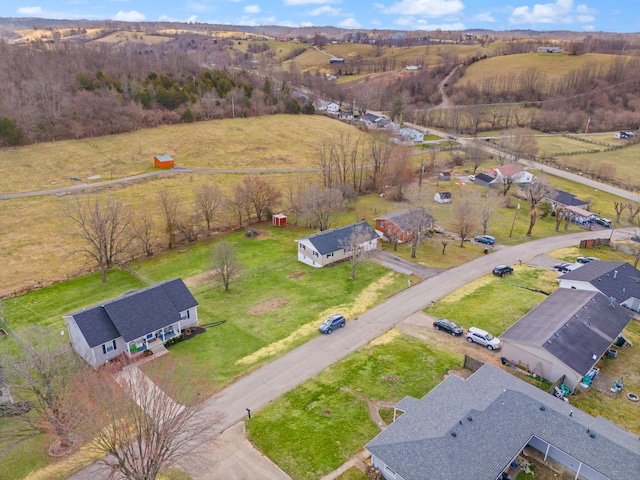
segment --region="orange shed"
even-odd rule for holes
[[[155,167],[160,168],[172,168],[174,165],[174,159],[169,155],[163,154],[165,155],[156,155],[154,158],[154,163]]]

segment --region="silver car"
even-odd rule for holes
[[[490,350],[498,350],[501,346],[501,341],[489,333],[485,331],[475,327],[470,327],[466,334],[467,341],[470,343],[474,343],[474,342],[487,347]]]

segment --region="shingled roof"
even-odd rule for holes
[[[587,282],[609,297],[613,297],[620,303],[631,297],[640,298],[640,272],[627,262],[599,261],[592,261],[580,268],[562,275],[559,279],[562,287],[562,280]]]
[[[600,292],[560,288],[535,307],[500,336],[503,341],[511,341],[541,347],[580,375],[585,375],[594,364],[607,350],[633,317],[633,312],[623,308],[611,306],[607,297]]]
[[[361,229],[366,236],[366,240],[371,240],[379,238],[375,230],[366,222],[359,223],[323,231],[304,238],[309,241],[320,255],[324,255],[345,248],[345,243],[349,238],[357,229]]]
[[[402,478],[414,480],[448,480],[453,479],[484,480],[497,478],[533,436],[547,442],[607,477],[622,480],[636,479],[640,466],[640,443],[637,436],[600,417],[593,417],[496,367],[486,364],[465,381],[455,376],[448,377],[420,400],[400,402],[408,409],[404,414],[366,445],[366,449],[396,472]]]
[[[436,222],[435,218],[428,214],[424,208],[418,208],[416,209],[406,209],[390,213],[376,218],[376,220],[387,220],[392,222],[403,231],[408,232],[414,229],[416,224],[416,216],[419,215],[426,217],[419,222],[424,225],[429,225]]]
[[[82,334],[91,348],[121,337],[127,342],[134,340],[178,321],[180,317],[180,313],[198,305],[197,302],[181,279],[174,279],[143,289],[131,291],[117,298],[72,314]]]

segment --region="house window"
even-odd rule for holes
[[[391,478],[396,478],[396,472],[395,472],[386,465],[385,466],[385,471],[393,477]]]
[[[116,342],[114,339],[113,341],[106,343],[102,345],[103,354],[107,354],[107,353],[112,351],[116,349]]]
[[[328,254],[327,253],[326,257],[329,258],[334,256],[334,253],[333,252]]]
[[[313,253],[314,256],[319,257],[319,253],[315,251]]]
[[[306,249],[305,245],[303,244],[299,244],[300,248],[304,250]]]
[[[380,221],[380,227],[383,228],[385,227],[385,223],[384,221]]]
[[[185,320],[190,318],[189,310],[187,310],[180,313],[180,318],[181,320]]]

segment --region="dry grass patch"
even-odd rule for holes
[[[280,307],[290,305],[290,302],[280,297],[273,297],[275,298],[268,299],[258,304],[247,309],[247,312],[254,316],[258,316],[279,309]]]
[[[347,319],[352,318],[365,311],[375,303],[376,297],[379,291],[392,283],[395,274],[390,272],[376,282],[370,285],[364,290],[360,294],[354,302],[348,305],[339,305],[329,311],[321,312],[318,316],[318,320],[302,326],[285,338],[264,347],[253,353],[238,360],[237,364],[244,365],[251,365],[263,359],[279,354],[288,350],[290,346],[305,337],[311,334],[317,330],[317,322],[338,311],[340,311]]]
[[[371,347],[389,344],[402,335],[400,331],[395,329],[391,329],[369,343],[368,346]]]

